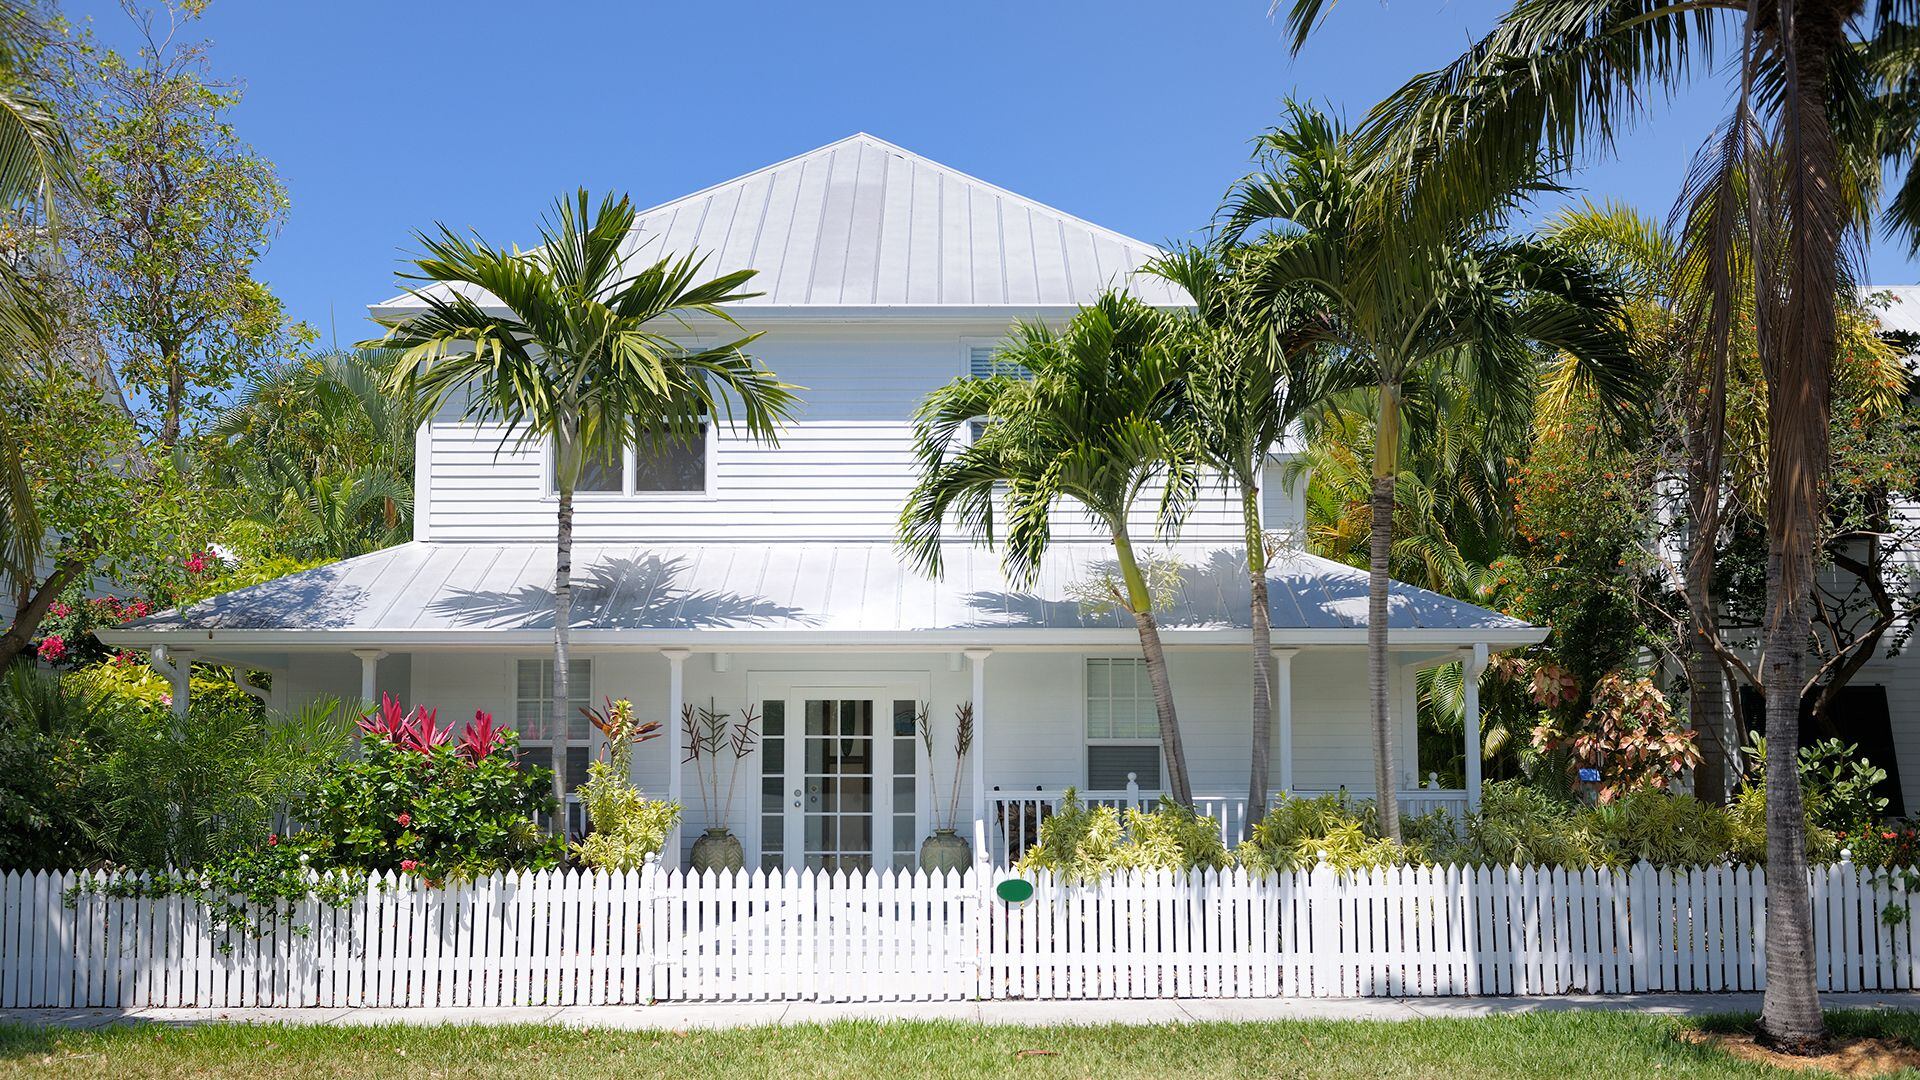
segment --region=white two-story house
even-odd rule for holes
[[[698,449],[629,457],[579,496],[575,537],[575,705],[627,697],[643,717],[673,723],[687,703],[761,718],[731,804],[707,815],[673,737],[637,747],[633,780],[688,807],[673,861],[703,828],[726,823],[743,842],[750,866],[908,866],[956,785],[962,834],[979,825],[996,860],[1020,853],[1043,804],[1070,787],[1112,798],[1157,792],[1163,779],[1155,713],[1130,620],[1086,614],[1069,593],[1111,557],[1106,539],[1070,514],[1036,585],[1010,586],[998,557],[955,536],[941,580],[911,570],[892,544],[899,507],[915,479],[910,416],[928,390],[985,367],[1015,319],[1062,320],[1110,286],[1169,307],[1186,299],[1160,280],[1134,273],[1157,249],[861,134],[644,211],[634,240],[651,254],[703,252],[713,273],[753,267],[761,296],[735,309],[768,367],[805,391],[779,446],[753,445],[716,424]],[[164,671],[198,657],[271,673],[271,703],[283,706],[324,693],[362,702],[387,693],[459,720],[482,708],[517,727],[534,753],[566,741],[569,785],[582,781],[598,737],[581,717],[565,731],[549,730],[555,503],[546,453],[449,410],[419,431],[414,541],[212,599],[114,632],[116,645],[154,649]],[[1273,638],[1277,660],[1273,789],[1371,791],[1364,646],[1365,573],[1291,549],[1271,570]],[[1195,794],[1237,834],[1250,777],[1248,593],[1236,500],[1214,489],[1162,548],[1185,564],[1179,600],[1162,621]],[[1425,786],[1415,766],[1415,670],[1539,641],[1539,628],[1399,583],[1393,591],[1393,701],[1398,702],[1401,798],[1413,808],[1465,805],[1468,793]],[[1302,520],[1302,498],[1282,485],[1277,455],[1263,499],[1269,527],[1283,532]],[[974,752],[957,775],[951,753],[955,708],[968,701],[977,717]],[[912,719],[924,702],[936,727],[931,756],[917,739]],[[405,295],[375,306],[376,315],[404,314]]]

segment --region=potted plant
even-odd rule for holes
[[[920,736],[928,754],[929,766],[929,799],[934,815],[934,829],[920,847],[920,867],[927,871],[963,871],[973,862],[970,841],[957,833],[957,813],[958,795],[965,763],[973,741],[974,709],[970,701],[956,707],[953,752],[953,778],[943,816],[937,789],[937,768],[934,763],[934,739],[930,721],[930,708],[924,702],[917,718]]]
[[[757,735],[753,726],[758,719],[750,706],[743,710],[741,721],[729,723],[730,713],[716,711],[710,699],[709,706],[697,710],[690,705],[683,706],[682,725],[688,753],[682,764],[693,764],[707,828],[693,845],[689,863],[694,870],[741,870],[744,865],[744,847],[727,825],[742,760],[752,753]],[[721,759],[729,758],[724,781],[721,775]]]

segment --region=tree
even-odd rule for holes
[[[1639,383],[1619,317],[1617,296],[1600,274],[1562,248],[1499,236],[1495,228],[1514,203],[1508,192],[1489,194],[1478,209],[1446,219],[1413,220],[1375,209],[1395,195],[1373,187],[1347,131],[1312,108],[1289,103],[1282,124],[1259,140],[1265,170],[1238,183],[1224,210],[1229,238],[1265,222],[1281,228],[1255,271],[1269,297],[1305,291],[1318,295],[1333,313],[1328,340],[1370,371],[1377,415],[1372,472],[1369,578],[1368,661],[1376,794],[1383,834],[1400,840],[1388,678],[1388,591],[1405,382],[1426,367],[1454,366],[1461,382],[1489,401],[1489,416],[1520,413],[1530,392],[1533,362],[1540,350],[1561,350],[1575,358],[1578,376],[1604,388],[1609,402],[1634,401]]]
[[[420,311],[386,319],[387,335],[361,345],[400,350],[389,384],[426,415],[435,415],[457,392],[467,394],[469,415],[487,414],[522,445],[545,441],[551,446],[557,502],[554,620],[553,764],[555,800],[563,803],[571,622],[571,560],[575,488],[588,461],[620,460],[627,449],[661,440],[692,442],[709,420],[743,424],[749,437],[773,443],[796,402],[795,392],[747,352],[757,333],[712,344],[693,344],[690,319],[702,317],[737,331],[725,304],[757,295],[740,291],[754,274],[746,269],[699,282],[704,261],[690,253],[634,268],[634,254],[625,247],[637,216],[629,197],[609,195],[593,206],[585,189],[559,200],[541,225],[541,246],[531,251],[495,248],[441,226],[416,238],[424,251],[408,279],[424,284],[410,292]],[[555,815],[555,832],[564,830],[563,816]]]
[[[235,402],[220,414],[207,433],[215,445],[207,452],[215,475],[250,494],[241,516],[221,537],[226,544],[262,555],[283,554],[302,559],[343,559],[408,539],[411,534],[414,438],[421,416],[411,402],[391,396],[386,389],[396,356],[389,351],[325,352],[280,363],[253,379]]]
[[[1812,1050],[1825,1044],[1824,1026],[1814,988],[1801,789],[1794,759],[1812,618],[1811,590],[1826,507],[1835,300],[1843,285],[1843,245],[1848,229],[1859,229],[1877,143],[1841,142],[1874,126],[1858,121],[1857,108],[1874,99],[1874,73],[1850,32],[1867,8],[1863,0],[1786,0],[1594,4],[1581,0],[1522,0],[1452,65],[1413,79],[1372,112],[1361,137],[1397,208],[1422,231],[1497,192],[1536,181],[1543,153],[1550,169],[1569,167],[1582,150],[1610,151],[1635,118],[1655,115],[1696,72],[1727,71],[1734,80],[1732,114],[1692,171],[1683,200],[1688,217],[1711,223],[1683,256],[1705,275],[1707,304],[1694,313],[1717,369],[1729,351],[1742,261],[1752,268],[1759,358],[1768,384],[1767,616],[1764,661],[1767,719],[1768,979],[1761,1019],[1762,1036],[1785,1050]],[[1879,32],[1907,37],[1920,6],[1911,0],[1881,0],[1870,21]],[[1331,0],[1296,0],[1288,16],[1298,49]]]
[[[59,234],[89,318],[104,342],[145,434],[168,452],[235,383],[312,335],[305,326],[289,326],[281,303],[254,273],[287,212],[287,198],[271,164],[238,138],[228,119],[241,97],[235,88],[212,80],[204,43],[176,43],[174,36],[197,16],[201,5],[169,9],[166,34],[157,34],[152,13],[138,13],[128,3],[145,42],[131,58],[102,46],[88,34],[78,34],[52,53],[54,73],[79,150],[78,180],[61,200]]]
[[[1250,829],[1262,819],[1268,802],[1272,717],[1272,640],[1267,573],[1270,540],[1262,520],[1261,491],[1269,457],[1340,385],[1331,352],[1314,341],[1308,325],[1323,318],[1309,297],[1292,297],[1261,305],[1243,271],[1250,252],[1230,242],[1210,248],[1181,248],[1146,267],[1184,289],[1196,305],[1192,315],[1181,318],[1182,348],[1188,353],[1186,395],[1201,461],[1238,492],[1241,509],[1250,593],[1252,683],[1250,780],[1245,828]]]
[[[1021,373],[959,378],[929,395],[916,410],[914,442],[921,476],[901,509],[898,540],[911,561],[932,575],[942,572],[942,543],[950,521],[986,547],[1004,541],[1003,563],[1014,583],[1031,584],[1050,543],[1054,513],[1071,502],[1107,533],[1114,547],[1119,580],[1101,585],[1113,605],[1129,614],[1138,632],[1156,707],[1170,799],[1191,807],[1192,794],[1167,666],[1155,615],[1154,567],[1134,549],[1133,515],[1147,490],[1159,486],[1158,522],[1163,530],[1177,523],[1196,488],[1195,451],[1181,400],[1184,350],[1171,317],[1122,294],[1110,292],[1080,311],[1059,331],[1037,322],[1020,324],[996,361]]]
[[[0,335],[10,342],[0,366],[10,368],[20,354],[38,352],[46,334],[45,306],[33,280],[32,268],[45,257],[44,214],[53,203],[55,190],[72,176],[72,151],[64,129],[31,74],[32,59],[47,35],[31,6],[11,0],[0,0],[0,209],[10,226],[0,267]],[[0,412],[0,570],[9,580],[32,572],[41,553],[44,528],[35,508],[32,488],[20,455],[23,433],[12,416]]]
[[[45,537],[39,564],[9,568],[5,579],[15,608],[10,625],[0,637],[0,670],[31,645],[49,610],[71,586],[88,582],[95,575],[133,585],[149,593],[164,589],[166,574],[178,568],[178,553],[204,531],[198,500],[192,499],[168,460],[150,469],[129,469],[125,463],[142,452],[138,437],[125,413],[103,397],[90,378],[56,362],[36,366],[17,361],[0,376],[0,413],[20,436],[19,456]]]

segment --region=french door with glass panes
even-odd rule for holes
[[[920,746],[916,722],[920,702],[909,688],[809,686],[762,698],[761,797],[760,837],[763,867],[856,870],[914,866],[919,842]]]

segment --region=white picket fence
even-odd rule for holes
[[[404,878],[380,877],[343,908],[309,902],[264,920],[262,936],[213,929],[204,907],[178,897],[118,898],[80,889],[81,874],[7,874],[0,878],[0,1007],[585,1005],[673,1000],[889,1000],[1604,993],[1755,990],[1764,980],[1764,873],[1751,867],[1715,867],[1673,874],[1644,865],[1622,872],[1503,868],[1396,868],[1343,876],[1324,868],[1258,880],[1237,872],[1127,875],[1095,885],[1065,885],[1039,877],[1033,899],[1012,905],[994,895],[1002,871],[943,877],[914,872],[702,875],[654,870],[610,875],[565,871],[508,875],[437,890]],[[1889,917],[1910,903],[1898,880],[1842,864],[1813,871],[1814,946],[1823,990],[1909,990],[1916,985],[1914,920]]]

